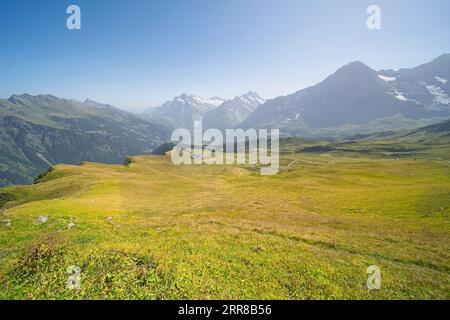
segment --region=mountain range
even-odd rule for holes
[[[149,109],[142,114],[147,119],[154,122],[163,124],[173,128],[192,128],[195,121],[202,120],[206,113],[217,108],[227,100],[225,99],[217,97],[209,98],[204,98],[190,94],[182,94],[165,103],[158,107]]]
[[[262,104],[267,101],[255,92],[251,91],[243,95],[235,97],[234,99],[225,101],[221,106],[206,113],[203,119],[203,128],[213,128],[221,130],[224,130],[228,128],[234,128],[239,125]]]
[[[178,96],[158,107],[147,110],[143,115],[149,120],[174,128],[192,128],[194,120],[203,120],[203,128],[217,128],[223,130],[227,128],[279,128],[283,134],[291,136],[302,136],[316,138],[342,137],[358,134],[400,129],[414,129],[442,121],[450,117],[450,54],[444,54],[430,62],[413,68],[396,70],[375,70],[360,61],[355,61],[344,66],[318,84],[286,96],[281,96],[267,101],[252,91],[230,100],[219,98],[206,98],[185,94]]]
[[[304,89],[287,96],[277,97],[259,106],[240,126],[247,128],[280,128],[282,132],[292,135],[317,136],[324,135],[345,135],[358,132],[418,127],[445,119],[450,117],[450,54],[444,54],[431,62],[409,69],[375,71],[360,61],[349,63],[317,85]]]
[[[157,107],[146,110],[142,115],[145,118],[156,123],[160,123],[173,128],[185,128],[192,129],[194,121],[203,121],[203,128],[213,128],[222,130],[236,127],[243,121],[260,105],[266,101],[255,92],[250,91],[247,93],[229,100],[219,97],[205,98],[190,94],[185,93],[172,99]]]

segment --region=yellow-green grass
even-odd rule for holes
[[[283,155],[281,172],[275,176],[261,176],[255,168],[205,165],[197,166],[178,166],[171,164],[170,157],[150,156],[135,157],[129,166],[87,163],[81,166],[58,165],[36,185],[4,188],[0,192],[14,195],[16,200],[7,204],[0,215],[0,220],[11,220],[11,226],[1,225],[0,230],[0,298],[5,299],[332,299],[450,299],[449,261],[450,165],[448,161],[405,160],[335,157],[328,155]],[[381,290],[368,290],[366,268],[372,265],[380,266],[382,274]],[[81,268],[81,289],[77,291],[66,288],[68,276],[66,268],[74,264]],[[47,223],[38,223],[38,216],[48,216]],[[68,223],[75,223],[75,227],[69,228]]]

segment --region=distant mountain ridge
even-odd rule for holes
[[[110,163],[121,163],[128,155],[143,154],[148,154],[160,144],[168,140],[171,132],[167,127],[154,124],[135,115],[106,104],[102,104],[91,100],[80,102],[73,100],[61,99],[51,95],[42,95],[34,96],[26,94],[14,95],[6,100],[0,100],[0,185],[30,183],[40,173],[53,164],[61,163],[78,164],[83,161],[92,161]]]
[[[174,128],[192,128],[195,121],[202,120],[206,113],[219,107],[222,103],[226,101],[225,99],[217,97],[209,98],[204,98],[194,95],[185,93],[175,97],[171,100],[166,102],[160,106],[150,109],[143,113],[144,117],[149,120],[158,123]]]
[[[440,123],[421,128],[413,132],[419,132],[438,133],[445,134],[450,136],[450,120],[447,120],[447,121]]]
[[[450,120],[435,124],[414,130],[403,136],[409,138],[415,138],[418,140],[422,140],[433,141],[445,139],[448,146],[450,146]]]
[[[247,128],[280,128],[282,132],[292,135],[308,135],[327,128],[329,132],[342,130],[346,135],[351,132],[344,127],[353,126],[353,131],[358,132],[357,128],[368,127],[369,123],[382,119],[390,119],[397,118],[399,130],[406,123],[417,120],[417,126],[423,125],[424,121],[436,122],[450,117],[449,81],[450,77],[450,54],[444,54],[431,62],[411,69],[403,69],[398,71],[388,70],[375,71],[363,63],[358,61],[350,63],[340,69],[320,83],[287,96],[279,97],[268,101],[257,108],[240,126]]]
[[[222,130],[235,128],[237,126],[247,118],[259,105],[263,104],[266,100],[260,96],[255,92],[250,91],[243,95],[235,97],[234,99],[225,101],[221,106],[206,113],[203,119],[203,126],[205,129],[212,128]]]
[[[149,109],[143,113],[144,117],[154,122],[159,123],[175,128],[185,128],[192,129],[194,121],[203,121],[203,126],[205,129],[210,128],[222,129],[233,128],[238,125],[243,121],[260,105],[266,101],[255,92],[249,91],[249,92],[230,100],[218,97],[208,98],[204,98],[190,94],[184,94],[177,96],[158,107]]]

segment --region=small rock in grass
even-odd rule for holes
[[[107,217],[106,219],[108,222],[112,222],[113,218],[114,217],[109,216],[111,217]]]
[[[7,227],[11,227],[12,225],[12,220],[3,220],[1,221],[5,222],[5,226]]]
[[[252,248],[253,251],[259,253],[263,252],[265,250],[263,246],[262,245],[258,245],[258,246]]]
[[[38,218],[38,222],[44,224],[42,223],[46,223],[48,221],[48,217],[46,216],[39,216]]]
[[[76,224],[72,222],[71,221],[68,225],[69,230],[70,229],[76,226]]]

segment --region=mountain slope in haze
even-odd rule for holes
[[[430,63],[416,68],[397,71],[389,70],[376,71],[361,62],[353,62],[341,68],[322,82],[316,85],[287,96],[275,98],[258,107],[241,125],[246,128],[279,128],[286,133],[296,135],[308,135],[315,131],[326,128],[334,128],[336,132],[346,126],[367,127],[370,123],[381,119],[388,120],[394,117],[399,120],[397,128],[402,128],[403,124],[412,120],[418,121],[417,126],[423,125],[425,120],[435,122],[450,117],[450,99],[447,93],[450,63],[449,55],[443,55]]]
[[[414,140],[422,143],[427,142],[428,145],[434,146],[438,144],[446,145],[448,147],[449,151],[447,154],[450,155],[450,119],[446,121],[414,130],[406,134],[401,136],[401,139],[410,141]]]
[[[434,160],[446,162],[450,161],[450,120],[413,130],[404,130],[366,134],[353,136],[348,138],[331,141],[316,141],[310,140],[306,142],[296,138],[289,138],[282,140],[282,148],[283,152],[293,152],[303,154],[328,154],[334,157],[343,157],[364,158],[369,157],[377,160],[389,158],[395,160]],[[450,193],[446,192],[448,198]],[[448,200],[444,201],[448,204]]]
[[[257,107],[266,101],[256,93],[251,91],[241,96],[235,97],[234,99],[225,101],[220,107],[211,111],[207,112],[203,119],[203,126],[205,129],[212,128],[223,130],[235,127],[245,120]]]
[[[153,122],[160,123],[173,128],[192,128],[195,121],[202,120],[206,113],[219,107],[226,100],[218,97],[208,98],[204,98],[189,94],[183,94],[178,96],[158,107],[145,111],[143,116]]]
[[[399,70],[399,74],[404,74],[428,86],[427,90],[436,98],[433,88],[432,87],[430,91],[430,86],[434,86],[440,88],[448,97],[450,94],[450,53],[444,54],[429,63],[424,64],[414,68],[408,69],[403,69]]]
[[[90,161],[110,163],[120,163],[129,155],[149,153],[161,143],[167,141],[170,135],[170,130],[163,126],[153,124],[137,116],[111,106],[87,100],[83,103],[73,100],[62,99],[49,95],[30,96],[26,94],[13,96],[7,100],[0,100],[0,185],[30,183],[38,174],[54,164],[60,163],[77,164],[84,161]]]
[[[420,133],[440,134],[446,135],[450,136],[450,120],[448,120],[443,122],[435,124],[414,130],[411,134]]]

